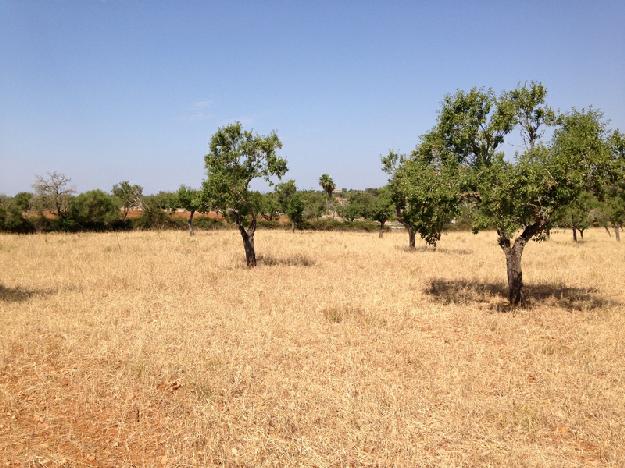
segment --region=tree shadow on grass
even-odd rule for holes
[[[621,303],[599,296],[597,288],[579,288],[567,287],[561,284],[526,284],[523,289],[524,295],[523,308],[533,308],[540,305],[558,307],[570,311],[580,311],[598,309],[618,305]],[[459,303],[457,304],[472,303],[485,304],[490,308],[499,311],[509,311],[510,307],[507,302],[507,285],[503,283],[482,283],[465,280],[455,280],[433,279],[425,292],[443,304]]]
[[[11,303],[22,302],[26,301],[34,297],[37,297],[47,295],[52,292],[48,290],[34,289],[28,289],[20,287],[13,288],[11,287],[6,287],[0,283],[0,303],[5,302]]]
[[[257,257],[258,264],[266,266],[303,266],[307,267],[315,265],[315,260],[311,258],[301,254],[297,254],[286,257],[274,257],[274,256],[265,254]]]
[[[395,248],[404,252],[413,253],[423,252],[428,253],[443,253],[461,255],[469,255],[473,253],[473,251],[468,249],[459,249],[439,247],[435,249],[431,247],[425,246],[420,246],[413,249],[406,246],[395,246]]]

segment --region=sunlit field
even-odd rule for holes
[[[241,239],[236,231],[199,232],[193,239],[183,232],[145,232],[59,235],[0,236],[0,459],[15,464],[86,466],[329,465],[395,465],[622,466],[625,456],[625,247],[600,230],[590,230],[580,244],[572,244],[570,232],[556,232],[548,243],[529,243],[523,258],[527,300],[525,307],[510,311],[505,300],[505,260],[493,234],[451,233],[443,236],[436,253],[420,244],[415,252],[406,250],[407,236],[402,230],[378,239],[377,233],[328,233],[260,231],[255,235],[259,267],[246,269]]]

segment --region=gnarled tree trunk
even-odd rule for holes
[[[577,236],[577,230],[574,226],[572,229],[573,237],[574,242],[577,242],[578,241]]]
[[[250,222],[250,227],[246,229],[243,225],[241,220],[237,220],[237,225],[239,229],[240,233],[242,237],[244,248],[246,256],[246,263],[248,267],[255,267],[257,264],[255,253],[254,244],[254,235],[256,227],[256,220],[255,218]]]
[[[498,231],[498,243],[504,252],[506,259],[508,287],[508,299],[510,304],[514,306],[518,305],[522,302],[523,298],[522,261],[522,255],[525,246],[530,239],[545,227],[540,222],[527,226],[518,238],[513,243],[502,231]]]
[[[618,224],[614,224],[614,226],[615,236],[616,240],[620,242],[620,225]]]
[[[383,234],[384,230],[385,222],[380,222],[379,234],[379,238],[383,238]]]
[[[522,263],[522,253],[523,249],[516,241],[513,247],[503,249],[506,257],[508,288],[508,300],[511,305],[519,305],[523,298]]]
[[[188,222],[189,235],[192,236],[194,235],[193,221],[194,213],[196,211],[192,210],[190,213],[189,217]]]

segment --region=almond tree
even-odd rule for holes
[[[237,122],[217,129],[210,142],[210,151],[205,157],[205,165],[207,172],[207,178],[202,185],[205,198],[210,205],[236,224],[242,237],[248,267],[256,266],[254,239],[259,209],[260,198],[250,191],[250,183],[255,179],[263,179],[272,185],[275,177],[279,179],[287,172],[287,161],[276,153],[283,145],[275,132],[262,136],[242,128],[241,123]]]
[[[143,188],[138,185],[132,184],[128,181],[121,181],[120,183],[116,184],[112,187],[112,194],[120,200],[123,212],[123,219],[126,219],[128,214],[131,209],[140,208],[143,194]]]
[[[625,134],[616,130],[609,135],[608,144],[610,152],[610,161],[611,165],[610,176],[606,184],[607,188],[605,196],[605,204],[607,215],[613,226],[616,240],[620,242],[620,231],[625,223]]]
[[[382,168],[389,176],[388,188],[390,197],[395,208],[396,219],[407,229],[409,239],[408,248],[413,251],[416,247],[416,225],[418,221],[418,210],[409,202],[407,194],[405,191],[407,185],[401,182],[402,176],[401,174],[406,160],[406,156],[390,150],[388,154],[382,157]]]
[[[394,208],[390,192],[387,187],[384,187],[379,190],[372,203],[368,215],[369,218],[379,223],[379,238],[382,238],[386,222],[393,217]]]
[[[283,213],[287,215],[291,224],[292,233],[297,228],[301,228],[303,222],[304,204],[302,198],[295,185],[295,181],[291,179],[282,183],[277,185],[275,193],[277,197],[278,204]]]
[[[177,195],[177,206],[189,212],[188,225],[189,235],[193,237],[194,233],[193,220],[195,212],[200,211],[198,212],[208,211],[207,201],[202,192],[184,185],[181,185],[178,190]]]
[[[473,232],[495,227],[499,245],[506,257],[509,302],[514,306],[522,301],[522,253],[529,240],[543,240],[558,211],[572,202],[585,190],[594,191],[606,163],[605,127],[599,113],[592,110],[574,111],[560,118],[551,141],[547,144],[541,141],[541,127],[548,123],[543,117],[547,111],[544,100],[547,93],[530,89],[541,85],[531,83],[526,91],[497,94],[490,90],[474,89],[467,92],[460,91],[445,98],[435,129],[446,152],[453,155],[459,170],[457,175],[462,187],[462,196],[473,203]],[[508,161],[498,149],[513,128],[519,128],[527,135],[525,151]],[[528,119],[520,119],[521,108]],[[534,97],[531,99],[519,99],[518,95]]]

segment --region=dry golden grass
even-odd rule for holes
[[[544,466],[623,465],[625,458],[625,248],[599,230],[588,232],[586,241],[574,246],[568,233],[556,234],[549,243],[528,245],[523,259],[529,306],[506,314],[501,289],[505,276],[505,262],[492,234],[454,233],[444,236],[438,251],[406,252],[407,235],[396,232],[379,241],[377,234],[257,232],[257,252],[267,260],[254,270],[244,268],[242,243],[236,231],[201,232],[192,239],[182,232],[150,232],[0,237],[0,459],[13,464],[86,466],[331,465],[471,466],[484,465]]]

